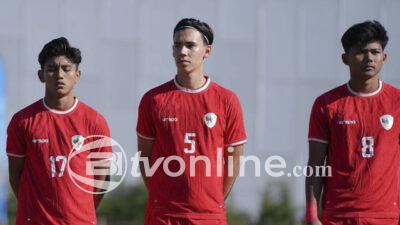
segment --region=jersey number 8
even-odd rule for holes
[[[362,150],[362,157],[366,158],[370,158],[374,156],[374,138],[371,136],[365,136],[361,138]]]

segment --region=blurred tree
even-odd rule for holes
[[[97,211],[99,223],[99,225],[142,225],[144,222],[144,215],[147,198],[147,192],[145,187],[142,183],[135,185],[121,185],[115,190],[105,196]],[[269,186],[263,195],[263,199],[259,218],[255,225],[291,225],[296,224],[295,222],[294,209],[290,197],[288,188],[286,184],[273,185],[269,185]],[[250,225],[254,224],[246,213],[237,209],[232,201],[228,204],[227,211],[228,225]],[[9,224],[15,224],[16,206],[16,200],[13,194],[10,192],[8,202],[8,208]]]
[[[253,224],[251,221],[250,217],[246,213],[239,210],[232,204],[228,204],[227,211],[227,216],[228,224],[231,225],[249,225]]]
[[[8,199],[7,209],[8,217],[8,222],[10,225],[14,225],[15,223],[17,203],[17,201],[13,193],[11,192],[9,192]]]
[[[261,211],[260,216],[257,222],[257,225],[291,225],[295,224],[295,217],[294,210],[287,185],[282,183],[274,187],[270,185],[268,189],[264,192],[263,197]]]
[[[137,185],[121,185],[115,190],[105,196],[98,209],[97,212],[99,224],[126,225],[124,224],[135,225],[142,225],[144,222],[144,215],[147,199],[147,192],[145,187],[142,183]]]

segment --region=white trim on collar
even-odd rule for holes
[[[177,88],[182,91],[189,93],[198,93],[203,91],[208,88],[209,85],[211,81],[212,80],[208,77],[206,77],[207,80],[205,84],[201,87],[197,89],[193,90],[182,86],[177,82],[176,77],[174,79],[174,83]]]
[[[46,109],[51,112],[57,114],[65,114],[69,113],[75,109],[78,103],[78,99],[76,98],[75,97],[75,101],[73,105],[70,109],[63,111],[52,109],[48,106],[46,104],[44,99],[43,97],[42,102],[43,104]]]
[[[357,92],[351,89],[349,82],[346,84],[347,88],[351,94],[358,96],[364,97],[368,97],[373,96],[379,93],[382,89],[382,87],[383,85],[381,80],[379,80],[379,86],[377,90],[373,92],[369,93],[365,93]]]

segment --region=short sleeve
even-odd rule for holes
[[[111,137],[111,135],[109,127],[106,120],[105,119],[102,115],[98,115],[97,118],[95,129],[95,134],[98,135],[109,137]],[[112,152],[111,146],[108,148],[106,148],[100,151],[104,152]],[[109,143],[107,144],[111,145],[111,143]]]
[[[315,100],[315,101],[313,105],[310,117],[309,129],[308,140],[310,141],[314,141],[322,143],[328,143],[329,137],[329,130],[328,119],[326,113],[325,106],[323,103],[323,99],[324,98],[320,97]]]
[[[233,93],[227,105],[226,118],[226,125],[224,135],[224,141],[225,147],[232,146],[236,146],[244,144],[247,140],[246,137],[246,133],[245,131],[243,115],[240,103],[238,97],[234,94]]]
[[[95,126],[94,131],[94,132],[96,135],[100,135],[110,137],[110,130],[108,125],[104,117],[98,114],[97,117]]]
[[[99,153],[104,154],[99,157],[95,158],[98,160],[101,159],[112,158],[112,144],[110,141],[109,137],[111,137],[110,130],[108,125],[105,119],[102,115],[98,114],[97,114],[95,122],[93,129],[92,134],[94,137],[88,140],[96,144],[97,146],[90,151]],[[95,137],[98,136],[104,136],[104,138],[102,137]],[[97,161],[95,160],[91,159],[93,160],[91,161]]]
[[[138,111],[137,130],[136,128],[137,134],[138,136],[144,139],[149,140],[155,140],[155,125],[152,118],[153,113],[152,112],[152,101],[151,95],[147,94],[145,94],[141,100]]]
[[[9,124],[7,130],[7,136],[6,151],[8,156],[19,157],[25,157],[26,155],[26,144],[24,136],[24,129],[22,129],[21,122],[16,115],[14,115]]]

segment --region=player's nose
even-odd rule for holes
[[[371,62],[373,57],[373,56],[372,52],[368,51],[364,54],[364,60],[368,62]]]
[[[182,46],[178,51],[178,54],[181,55],[187,55],[188,54],[188,50],[189,50],[186,46]]]
[[[65,74],[64,70],[60,67],[58,69],[57,68],[55,72],[55,76],[57,79],[61,79],[64,78]]]

